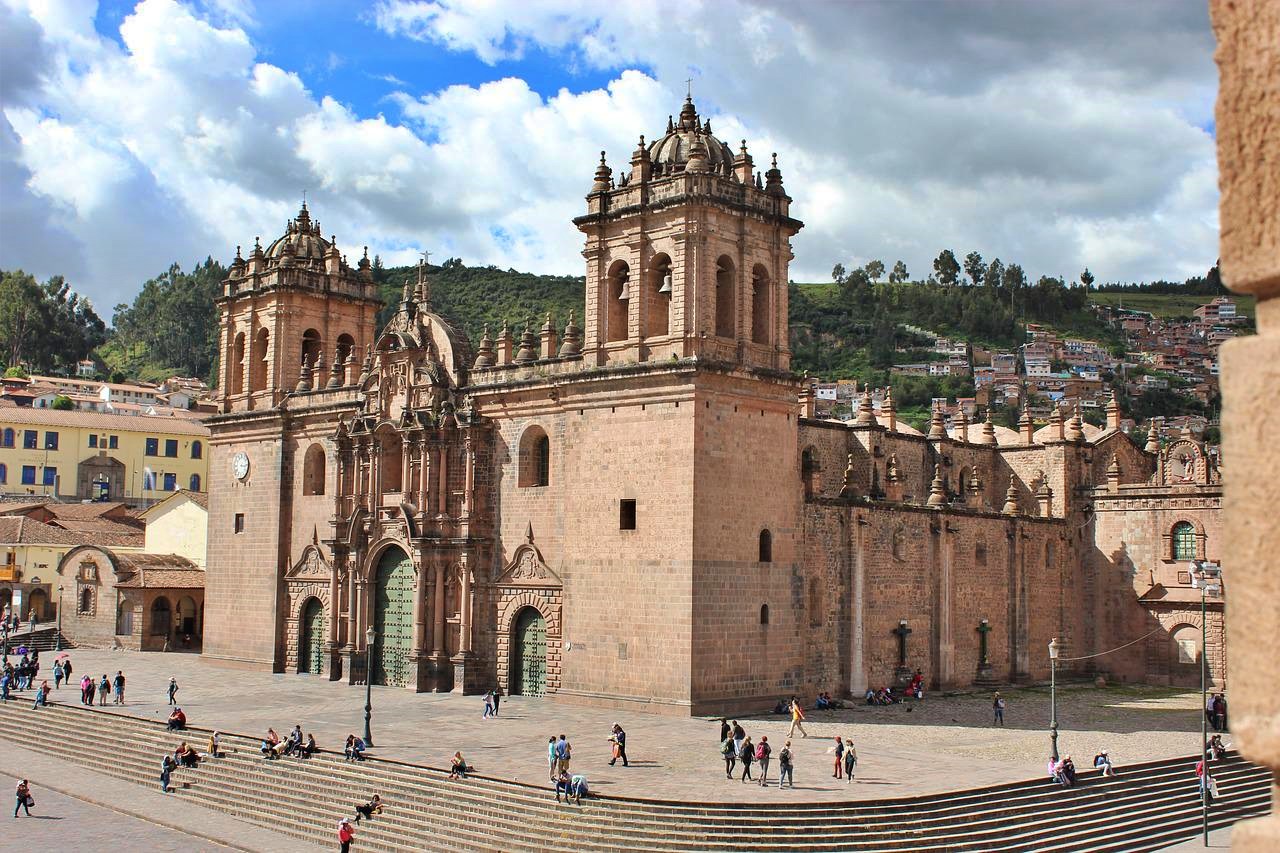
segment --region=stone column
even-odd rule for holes
[[[444,445],[439,448],[439,469],[437,481],[437,517],[442,519],[447,517],[447,498],[448,490],[447,486],[448,470],[448,446]]]
[[[1257,335],[1228,341],[1220,350],[1223,403],[1223,456],[1230,463],[1224,489],[1223,582],[1230,649],[1231,723],[1234,742],[1246,757],[1269,768],[1273,774],[1273,802],[1280,806],[1280,661],[1273,642],[1280,633],[1280,574],[1275,571],[1274,556],[1280,549],[1280,527],[1272,518],[1280,499],[1280,416],[1273,397],[1280,384],[1280,167],[1280,5],[1270,0],[1211,0],[1210,11],[1218,45],[1216,56],[1220,72],[1216,122],[1220,191],[1220,272],[1228,288],[1257,297]],[[1231,834],[1233,849],[1250,853],[1280,849],[1280,807],[1269,816],[1236,824]]]
[[[438,660],[446,654],[445,641],[445,590],[446,584],[444,564],[438,564],[435,568],[434,611],[433,644],[432,656]]]

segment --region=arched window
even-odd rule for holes
[[[151,617],[149,632],[151,636],[169,636],[171,628],[171,606],[167,598],[160,596],[155,599],[152,605],[150,613]]]
[[[235,336],[232,355],[232,371],[230,379],[230,394],[243,394],[245,374],[245,334],[241,332]]]
[[[715,307],[715,336],[726,338],[735,338],[736,332],[735,270],[732,260],[727,256],[721,256],[716,264]]]
[[[1195,664],[1199,662],[1200,642],[1200,630],[1194,626],[1188,625],[1183,625],[1174,629],[1171,635],[1176,648],[1178,664]]]
[[[625,261],[618,260],[610,268],[607,278],[606,303],[604,314],[606,321],[606,341],[625,341],[628,337],[628,320],[630,293],[629,266]]]
[[[198,440],[192,442],[191,449],[191,459],[202,459],[202,443]]]
[[[398,433],[390,429],[385,429],[379,433],[380,450],[381,492],[387,494],[398,492],[402,490],[402,442]]]
[[[769,625],[769,608],[767,604],[762,604],[760,608],[759,619],[761,625]]]
[[[772,304],[772,291],[768,272],[764,266],[758,264],[753,267],[752,276],[752,341],[759,344],[771,344],[773,315]]]
[[[189,491],[198,492],[201,490],[201,479],[199,474],[191,474],[189,480]]]
[[[1197,558],[1196,537],[1195,527],[1192,523],[1184,521],[1178,523],[1174,526],[1172,534],[1173,544],[1173,560],[1193,560]]]
[[[2,435],[2,440],[0,440],[0,446],[6,447],[10,448],[14,446],[15,436],[15,431],[11,428],[4,428]]]
[[[767,529],[762,529],[759,534],[758,561],[762,563],[772,563],[772,541],[771,532]]]
[[[268,329],[259,329],[255,336],[251,355],[250,374],[250,392],[266,390],[268,381],[268,361],[270,334]]]
[[[326,463],[324,450],[320,444],[314,443],[305,451],[303,469],[303,496],[325,495],[325,473]],[[399,466],[399,460],[395,463]]]
[[[303,334],[301,344],[300,365],[305,364],[310,365],[314,368],[317,363],[321,350],[321,340],[319,332],[314,329],[307,329]],[[320,379],[318,385],[323,386],[324,380]]]
[[[78,613],[83,614],[92,614],[94,610],[94,589],[91,587],[85,587],[81,590]]]
[[[550,450],[549,439],[542,427],[534,425],[527,428],[521,438],[519,447],[517,484],[521,487],[540,487],[549,485],[550,461]]]
[[[649,284],[646,290],[648,296],[646,337],[661,337],[669,334],[670,312],[673,284],[671,261],[667,254],[658,254],[650,261]]]

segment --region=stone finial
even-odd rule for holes
[[[611,187],[611,181],[612,171],[606,162],[606,152],[602,150],[600,153],[600,160],[595,172],[594,181],[591,188],[591,193],[607,192]]]
[[[641,182],[648,181],[652,175],[652,167],[651,158],[643,135],[640,135],[637,149],[633,153],[631,159],[632,169],[630,175],[631,180]]]
[[[982,492],[983,486],[978,467],[975,466],[971,472],[969,483],[967,485],[969,492],[976,497]]]
[[[349,385],[353,384],[357,381],[358,375],[356,371],[356,356],[353,348],[348,354],[346,359],[343,364],[343,375],[345,383]]]
[[[743,139],[738,153],[733,162],[733,174],[739,182],[748,185],[752,184],[752,179],[754,168],[752,159],[748,152],[747,147],[746,140]]]
[[[968,417],[963,406],[959,404],[954,426],[955,440],[962,443],[968,443],[968,430],[969,424]]]
[[[706,144],[700,134],[696,134],[690,148],[690,152],[685,167],[686,172],[696,173],[709,171],[710,165]]]
[[[496,355],[498,364],[507,365],[512,363],[513,339],[508,323],[504,321],[503,326],[500,331],[496,342],[497,346],[497,351]]]
[[[1064,419],[1060,409],[1055,403],[1050,418],[1050,440],[1059,443],[1065,441],[1064,424]]]
[[[1039,515],[1046,518],[1051,517],[1053,510],[1052,506],[1053,496],[1053,491],[1048,485],[1047,480],[1041,477],[1040,484],[1036,492],[1036,496],[1039,510]]]
[[[557,354],[557,348],[556,331],[552,322],[552,318],[550,312],[548,312],[539,334],[540,344],[540,357],[545,359],[554,358]]]
[[[765,191],[772,195],[785,195],[785,191],[783,187],[782,175],[777,162],[777,155],[775,151],[772,155],[771,167],[766,173]]]
[[[855,426],[872,426],[876,424],[872,403],[870,386],[864,389],[855,422]]]
[[[1083,428],[1083,421],[1078,403],[1068,423],[1065,436],[1067,441],[1076,443],[1084,441],[1085,435]]]
[[[1019,514],[1018,499],[1018,490],[1015,476],[1011,474],[1008,487],[1006,493],[1006,499],[1001,511],[1003,515],[1010,516],[1015,516]]]
[[[1160,449],[1159,433],[1155,418],[1152,418],[1150,422],[1144,451],[1150,453],[1158,453]]]
[[[890,453],[886,463],[886,482],[895,483],[900,480],[900,473],[899,464],[895,453]]]
[[[473,367],[477,369],[487,368],[493,366],[495,362],[494,342],[490,336],[489,328],[487,324],[484,328],[477,352],[477,356],[474,362]]]
[[[561,357],[577,356],[581,353],[582,339],[582,332],[575,322],[575,316],[572,308],[563,332],[562,341],[559,351]]]
[[[995,426],[992,420],[991,410],[988,406],[982,426],[981,434],[977,444],[985,446],[995,446],[997,443],[995,432]]]
[[[1106,475],[1109,483],[1114,483],[1118,485],[1121,475],[1121,467],[1119,463],[1117,455],[1113,454],[1106,470]]]
[[[947,436],[944,419],[940,407],[934,406],[931,414],[930,427],[927,437],[930,440],[945,440]]]
[[[947,500],[945,488],[941,470],[941,463],[935,466],[935,473],[931,484],[929,496],[927,500],[927,506],[934,508],[940,508],[946,505]]]
[[[529,323],[526,323],[526,326],[521,336],[520,345],[513,361],[518,364],[528,364],[538,359],[538,340]]]
[[[426,259],[421,259],[417,266],[417,280],[415,290],[415,300],[420,307],[428,307],[430,300],[430,287]]]
[[[1034,443],[1034,423],[1031,417],[1029,409],[1029,404],[1024,402],[1021,414],[1018,422],[1019,430],[1025,445],[1030,445]]]
[[[886,426],[889,431],[896,431],[896,409],[892,395],[892,386],[886,388],[884,400],[881,409],[882,417],[886,418]]]
[[[308,392],[312,390],[312,365],[304,358],[301,366],[299,379],[295,388],[295,392],[300,393]]]
[[[335,352],[335,357],[332,363],[329,379],[325,386],[326,390],[341,388],[343,384],[343,361]]]
[[[1119,430],[1122,413],[1118,402],[1116,390],[1113,388],[1105,408],[1107,429],[1112,430]]]
[[[852,497],[855,492],[855,469],[854,456],[851,452],[847,458],[847,464],[844,472],[841,493],[841,497]]]

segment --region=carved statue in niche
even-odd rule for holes
[[[905,559],[905,534],[903,528],[900,526],[894,529],[891,535],[891,552],[894,560],[901,561]]]

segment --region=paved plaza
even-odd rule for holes
[[[600,794],[705,801],[841,800],[908,796],[1040,776],[1048,753],[1048,688],[1007,689],[1006,728],[991,728],[989,693],[930,698],[907,705],[809,713],[808,739],[795,738],[797,789],[784,792],[726,780],[718,747],[718,721],[603,710],[542,698],[506,697],[497,720],[481,720],[482,698],[373,687],[373,755],[443,767],[458,748],[481,773],[541,786],[546,780],[546,744],[549,736],[565,732],[574,746],[574,765]],[[260,737],[270,725],[283,735],[296,723],[315,735],[321,748],[340,749],[346,734],[362,730],[365,689],[307,676],[248,672],[215,666],[193,655],[75,650],[71,653],[76,675],[124,672],[128,679],[127,706],[104,709],[159,720],[167,716],[165,688],[171,675],[179,680],[178,700],[193,725]],[[1198,693],[1155,688],[1073,686],[1059,690],[1060,749],[1087,767],[1096,751],[1105,747],[1119,764],[1196,753],[1199,734]],[[830,738],[852,736],[860,757],[855,784],[831,779]],[[780,749],[790,722],[779,716],[740,718],[754,740],[763,734]],[[627,730],[631,767],[609,766],[609,730],[616,720]],[[77,705],[79,688],[63,686],[53,701]]]

